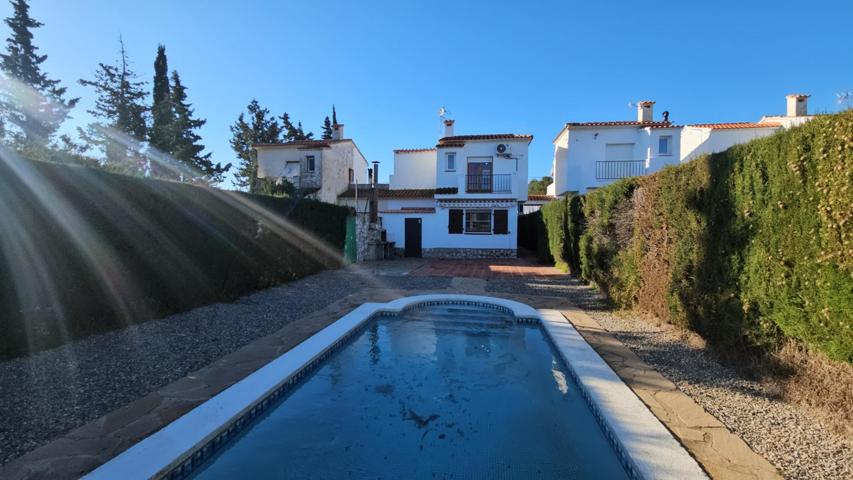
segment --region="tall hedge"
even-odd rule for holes
[[[644,310],[696,330],[728,348],[765,349],[785,337],[796,338],[842,361],[853,362],[853,111],[819,117],[807,124],[648,176],[625,180],[588,193],[584,205],[587,227],[580,241],[582,276],[598,286],[621,306]]]
[[[243,294],[339,265],[345,234],[346,208],[310,200],[297,201],[229,192],[165,181],[112,174],[95,169],[26,161],[5,153],[0,161],[0,297],[0,357],[13,356],[58,345],[70,340],[213,302],[232,300]]]
[[[554,263],[557,267],[572,273],[578,273],[580,268],[580,262],[578,250],[578,244],[583,226],[581,197],[568,195],[545,204],[539,211],[519,216],[519,244],[536,254],[537,258],[544,263]]]

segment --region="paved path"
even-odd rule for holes
[[[161,383],[132,399],[92,408],[98,415],[80,416],[65,435],[50,432],[41,436],[39,445],[26,455],[8,463],[0,472],[2,478],[73,478],[104,462],[276,357],[365,301],[384,302],[403,296],[433,292],[450,292],[484,294],[514,299],[538,308],[562,310],[600,354],[715,478],[775,478],[775,469],[721,422],[708,413],[577,307],[585,307],[597,301],[594,292],[553,268],[531,265],[521,261],[443,261],[403,260],[362,265],[325,273],[251,296],[237,304],[254,305],[257,310],[247,309],[236,316],[229,313],[223,328],[237,329],[241,323],[256,321],[261,325],[270,324],[269,316],[280,318],[289,307],[304,313],[277,324],[271,333],[259,328],[240,338],[256,337],[214,352],[217,356],[200,369],[162,353],[177,375],[160,377]],[[161,335],[162,325],[176,330],[198,316],[200,309],[146,324],[151,331],[134,332],[134,336]],[[86,378],[100,389],[109,390],[109,381],[98,383],[98,379],[128,374],[117,365],[110,370],[79,371],[77,378]],[[77,350],[81,355],[98,351],[109,351],[114,338],[107,335],[87,340],[98,348]],[[234,304],[205,307],[203,318],[223,318],[213,314]],[[164,362],[163,358],[149,358],[150,363]],[[149,378],[142,383],[149,386],[157,381]],[[190,344],[190,349],[201,349],[205,345]],[[0,363],[0,379],[4,370],[8,365]],[[269,307],[271,300],[276,307],[271,315]],[[44,357],[56,362],[50,351]],[[30,359],[31,368],[40,361]]]

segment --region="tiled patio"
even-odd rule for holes
[[[440,259],[430,261],[411,273],[412,276],[436,277],[463,277],[487,279],[521,277],[532,279],[547,277],[564,276],[565,273],[553,267],[535,264],[523,259],[498,259],[444,260]]]

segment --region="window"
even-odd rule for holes
[[[493,234],[508,234],[508,210],[504,209],[495,209],[493,215],[494,219],[493,226]]]
[[[491,233],[492,230],[491,225],[491,211],[487,210],[465,210],[465,233]]]
[[[455,166],[455,152],[451,152],[446,154],[446,170],[449,171],[455,171],[456,167]]]
[[[672,136],[659,136],[659,142],[658,155],[670,155],[672,154],[671,150],[671,146]]]
[[[306,167],[307,171],[311,171],[311,172],[315,171],[315,156],[311,155],[312,156],[306,156]]]
[[[351,167],[349,170],[348,168],[348,182],[349,184],[353,184],[354,182],[354,171]]]
[[[449,217],[448,234],[462,234],[464,230],[463,229],[463,209],[449,209]]]

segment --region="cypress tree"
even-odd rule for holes
[[[159,44],[154,65],[151,114],[152,120],[150,135],[150,145],[163,153],[172,154],[173,150],[171,143],[174,136],[172,124],[175,120],[169,82],[167,57],[165,51],[165,46]]]
[[[10,0],[14,13],[4,21],[11,30],[11,36],[7,38],[6,54],[0,54],[0,63],[4,76],[0,102],[2,109],[3,132],[9,132],[9,126],[14,126],[13,137],[19,147],[46,146],[61,125],[69,116],[70,111],[77,103],[79,98],[65,100],[66,87],[59,87],[59,80],[50,79],[41,68],[41,64],[47,59],[47,55],[39,55],[33,41],[33,34],[31,30],[44,25],[29,16],[29,6],[26,0]],[[26,90],[33,90],[34,95]]]
[[[235,177],[235,184],[239,187],[252,193],[259,191],[257,156],[251,145],[258,143],[273,143],[281,141],[283,129],[275,117],[269,116],[269,110],[260,106],[256,99],[252,99],[247,108],[249,118],[247,122],[245,113],[241,112],[237,120],[230,128],[232,135],[230,143],[240,162]]]
[[[88,112],[97,118],[103,119],[107,128],[97,125],[89,127],[85,138],[101,147],[106,156],[106,163],[111,168],[129,173],[144,174],[147,170],[147,161],[141,153],[141,142],[146,140],[148,131],[147,118],[148,107],[144,104],[147,94],[144,88],[145,82],[137,80],[137,75],[131,70],[123,41],[120,37],[120,49],[118,61],[112,66],[100,62],[92,80],[80,79],[80,85],[93,87],[97,95],[95,107]]]
[[[333,103],[332,121],[332,125],[333,127],[338,125],[336,114],[335,106]]]
[[[330,119],[327,115],[324,120],[323,128],[323,132],[321,138],[325,140],[332,139],[332,132],[333,132],[331,123]]]
[[[172,74],[171,97],[170,103],[174,109],[174,119],[172,123],[173,137],[170,141],[173,157],[190,168],[192,172],[191,177],[183,179],[198,183],[214,184],[222,181],[225,173],[230,169],[231,163],[223,167],[220,163],[214,165],[211,159],[211,153],[202,154],[205,148],[200,142],[201,136],[194,132],[205,124],[206,120],[193,117],[194,110],[187,100],[186,89],[181,82],[178,72],[173,70]]]

